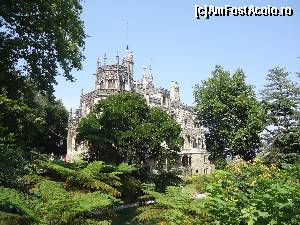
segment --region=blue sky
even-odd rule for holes
[[[58,78],[55,95],[64,102],[67,109],[78,107],[80,94],[82,87],[85,93],[94,89],[95,83],[95,74],[97,57],[102,58],[106,51],[108,62],[114,63],[116,52],[123,56],[127,44],[134,55],[135,80],[141,79],[141,67],[151,64],[154,78],[155,85],[166,88],[170,88],[170,83],[174,80],[179,82],[182,101],[190,105],[194,103],[193,92],[193,86],[208,78],[216,64],[222,65],[227,70],[233,72],[238,68],[243,69],[246,74],[248,83],[256,86],[256,91],[263,87],[268,70],[276,66],[285,67],[289,71],[293,73],[300,70],[300,41],[300,2],[296,0],[226,0],[205,1],[183,0],[154,0],[150,1],[140,0],[110,0],[106,1],[86,0],[83,4],[83,12],[82,19],[85,24],[85,31],[90,36],[86,39],[85,58],[82,71],[73,71],[77,82],[67,82],[62,78]],[[289,6],[293,8],[295,14],[291,17],[212,17],[208,20],[203,19],[197,20],[194,16],[194,5],[212,4],[218,6],[230,5],[235,6],[253,5],[258,6]]]

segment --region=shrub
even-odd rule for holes
[[[241,161],[232,163],[223,170],[219,170],[209,176],[201,176],[195,181],[199,190],[207,192],[208,196],[201,199],[196,199],[174,187],[167,187],[165,194],[156,192],[152,189],[145,189],[146,197],[151,198],[156,202],[153,205],[145,206],[139,209],[140,213],[137,217],[140,221],[152,222],[156,224],[205,224],[203,225],[218,224],[238,225],[251,224],[261,225],[270,224],[283,224],[294,225],[299,224],[300,218],[300,196],[299,173],[299,166],[291,166],[281,169],[274,165],[266,165],[260,159],[253,162],[247,162]]]

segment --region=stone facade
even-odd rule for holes
[[[98,60],[97,64],[95,90],[85,94],[81,93],[80,100],[80,108],[73,114],[71,110],[69,121],[67,144],[67,155],[70,157],[86,152],[87,148],[84,143],[79,145],[76,144],[76,129],[81,118],[87,115],[93,107],[96,102],[107,97],[112,94],[124,91],[127,92],[134,92],[139,93],[144,96],[148,105],[159,107],[167,112],[175,118],[182,128],[182,136],[184,140],[184,144],[181,149],[180,156],[180,160],[178,164],[179,169],[186,170],[193,174],[211,173],[213,168],[208,159],[208,154],[206,150],[203,128],[199,127],[195,124],[195,117],[193,113],[192,108],[180,102],[180,95],[178,83],[172,80],[170,90],[162,88],[155,88],[151,68],[142,67],[142,79],[139,81],[133,81],[133,54],[127,49],[121,64],[117,53],[115,64],[107,64],[107,59],[105,55],[102,63]]]

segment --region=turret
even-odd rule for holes
[[[72,114],[72,107],[69,112],[69,118],[68,118],[70,122],[73,118],[73,114],[72,116],[73,112]]]
[[[173,81],[171,83],[170,96],[170,100],[173,102],[179,102],[180,100],[179,87],[177,82]]]
[[[103,61],[104,66],[106,66],[107,61],[107,57],[105,52],[104,56]]]
[[[145,89],[149,87],[153,87],[153,78],[151,68],[151,66],[149,66],[148,71],[147,71],[146,67],[143,67],[142,70],[142,83],[141,81],[143,88],[144,89]]]
[[[147,73],[145,65],[142,69],[142,83],[143,89],[146,89],[148,85],[148,80]]]
[[[132,91],[133,81],[133,53],[128,51],[128,45],[126,51],[122,64],[120,64],[120,59],[118,51],[116,57],[116,64],[107,64],[107,58],[105,53],[102,66],[100,64],[99,59],[97,63],[96,78],[96,90],[111,91]]]
[[[132,77],[133,74],[133,63],[134,65],[133,58],[133,53],[128,51],[130,50],[129,49],[127,45],[125,55],[123,61],[123,65],[127,67],[128,69],[128,71]]]
[[[134,66],[133,57],[133,53],[128,51],[130,50],[129,49],[127,45],[125,55],[123,60],[123,64],[122,64],[126,69],[127,74],[126,77],[122,77],[125,81],[124,86],[124,90],[127,91],[132,91],[133,79],[133,64]],[[124,76],[124,74],[121,74],[121,76]]]

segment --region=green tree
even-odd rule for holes
[[[1,137],[0,140],[0,186],[4,186],[14,188],[12,187],[17,187],[22,184],[21,183],[21,179],[26,173],[27,172],[25,168],[28,167],[28,162],[25,161],[23,155],[23,151],[20,146],[18,146],[15,142],[15,137],[11,136],[12,137]]]
[[[0,47],[1,51],[0,58],[0,105],[1,109],[0,122],[1,137],[11,133],[17,136],[24,135],[16,140],[20,142],[23,140],[23,145],[29,148],[28,142],[32,143],[31,137],[26,137],[26,134],[31,135],[37,128],[33,126],[31,122],[36,122],[42,119],[36,109],[36,102],[34,101],[36,94],[43,94],[52,97],[53,89],[53,85],[56,84],[56,77],[61,74],[68,80],[74,80],[70,72],[74,69],[82,69],[81,63],[83,59],[82,51],[84,47],[84,40],[85,36],[83,23],[80,18],[82,8],[80,4],[80,0],[28,1],[19,1],[9,0],[7,1],[1,1],[0,18],[1,29],[0,34]],[[26,114],[30,112],[34,119],[29,123]]]
[[[143,96],[135,93],[119,93],[121,94],[112,95],[105,99],[98,102],[94,107],[93,111],[79,122],[77,141],[81,142],[86,140],[90,149],[89,156],[95,159],[116,163],[125,162],[135,163],[139,165],[150,160],[156,160],[160,161],[167,158],[172,159],[176,158],[182,142],[180,135],[181,129],[174,119],[165,112],[157,108],[151,108],[147,105]]]
[[[30,143],[32,139],[32,135],[35,131],[34,127],[35,128],[41,126],[44,122],[43,118],[39,115],[37,110],[31,107],[30,107],[21,100],[16,100],[10,99],[5,96],[0,95],[0,136],[4,138],[4,136],[8,138],[13,135],[17,145],[24,147]]]
[[[10,98],[20,98],[28,89],[24,82],[27,80],[34,84],[39,92],[53,93],[53,84],[56,84],[56,76],[61,73],[67,80],[73,80],[71,73],[72,69],[81,69],[81,63],[84,57],[81,52],[84,46],[84,40],[85,36],[83,23],[80,19],[80,15],[82,11],[82,7],[79,0],[57,0],[35,1],[31,0],[27,1],[1,0],[0,19],[1,28],[0,35],[0,47],[1,51],[0,58],[0,74],[1,94],[5,94]]]
[[[61,154],[65,153],[66,149],[67,124],[68,120],[68,113],[60,100],[55,100],[55,98],[41,95],[35,92],[36,94],[30,105],[26,104],[18,100],[11,100],[4,96],[0,96],[0,137],[9,137],[13,134],[15,143],[26,153],[29,153],[31,150],[36,149],[44,153],[50,153]]]
[[[202,81],[201,85],[196,86],[194,94],[196,103],[195,110],[199,124],[206,128],[206,139],[207,149],[210,153],[211,160],[217,164],[222,163],[227,155],[235,156],[240,155],[244,160],[252,160],[258,151],[260,142],[259,135],[263,128],[263,119],[264,115],[256,96],[252,86],[245,83],[245,75],[243,71],[239,69],[232,75],[220,66],[216,66],[215,70],[212,73],[212,77],[206,81]]]
[[[1,52],[0,57],[0,136],[7,139],[13,135],[16,149],[21,149],[28,152],[34,147],[40,147],[37,143],[46,135],[51,136],[42,131],[47,125],[56,127],[53,132],[56,132],[59,125],[55,120],[64,113],[59,114],[59,109],[55,110],[54,107],[60,105],[55,103],[53,109],[45,108],[40,112],[41,105],[36,102],[36,95],[46,95],[53,99],[53,85],[56,84],[56,77],[61,74],[68,80],[73,80],[71,73],[73,69],[82,69],[81,63],[83,59],[82,51],[84,47],[84,39],[86,36],[80,16],[82,9],[80,0],[26,1],[2,0],[0,12],[0,48]],[[44,140],[43,146],[47,142],[52,142],[55,140]],[[56,115],[53,121],[47,117]],[[65,129],[65,125],[61,124],[61,130]],[[11,149],[11,145],[2,147]],[[38,132],[43,135],[39,137]]]
[[[300,145],[300,100],[300,87],[290,79],[290,73],[281,68],[278,67],[270,70],[266,78],[267,82],[261,93],[266,112],[267,112],[267,126],[265,130],[265,148],[268,150],[275,150],[282,153],[299,153]]]
[[[32,147],[39,149],[42,153],[46,153],[50,154],[52,153],[61,155],[66,153],[66,141],[67,133],[68,117],[68,113],[62,102],[60,100],[56,100],[47,96],[37,95],[35,99],[37,103],[37,109],[45,122],[42,126],[37,127],[34,133]]]

